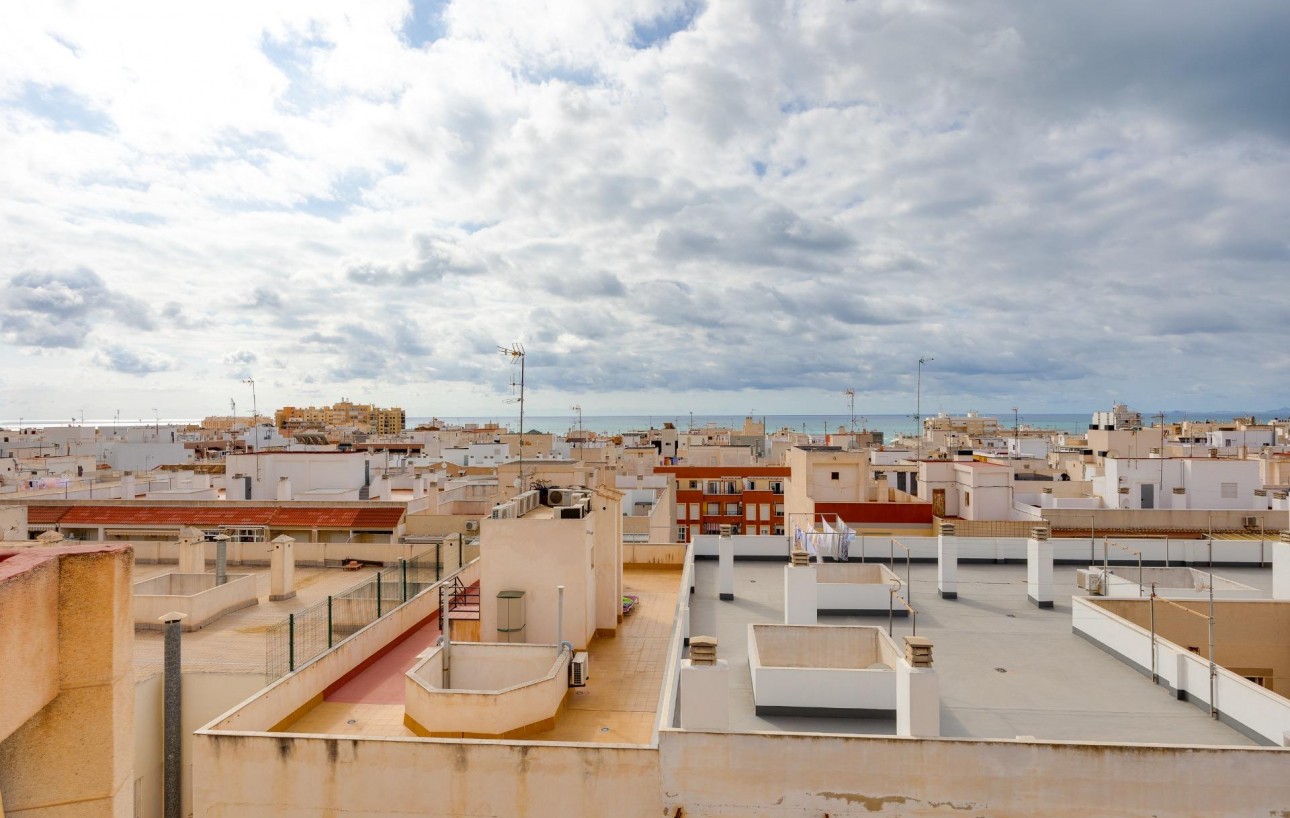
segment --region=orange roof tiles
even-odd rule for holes
[[[332,528],[395,529],[404,516],[404,508],[286,507],[240,507],[190,506],[168,504],[164,506],[118,505],[28,506],[28,520],[30,524],[45,524],[107,526],[264,526],[274,528]]]
[[[28,506],[27,511],[28,525],[49,524],[57,524],[68,509],[66,506]]]

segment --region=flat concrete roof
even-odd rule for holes
[[[1075,585],[1076,566],[1054,566],[1054,608],[1041,610],[1028,601],[1025,564],[959,564],[958,600],[942,600],[937,592],[936,564],[920,563],[911,567],[911,603],[917,611],[917,634],[932,639],[934,665],[940,681],[942,736],[1011,739],[1022,735],[1051,740],[1252,746],[1256,743],[1234,729],[1210,719],[1206,710],[1175,699],[1171,693],[1071,631],[1071,596],[1086,594]],[[696,561],[695,593],[691,598],[691,633],[717,636],[720,657],[730,662],[730,729],[737,731],[780,731],[895,735],[895,720],[756,716],[747,654],[748,623],[783,623],[783,562],[739,561],[735,564],[735,599],[718,600],[716,560]],[[1263,589],[1270,589],[1271,569],[1223,568],[1215,574]],[[819,616],[819,624],[888,626],[886,616]],[[898,646],[912,630],[910,618],[895,618],[893,634]],[[904,579],[906,566],[898,561],[894,569]]]
[[[353,572],[335,568],[297,567],[295,571],[296,596],[288,600],[270,601],[270,568],[266,566],[247,566],[229,564],[229,574],[250,574],[256,577],[259,603],[227,614],[203,628],[183,634],[181,654],[183,671],[247,674],[266,674],[266,634],[269,628],[284,621],[290,613],[295,613],[345,591],[372,577],[377,571],[375,567]],[[136,681],[161,673],[164,666],[164,633],[159,630],[135,630],[133,660]],[[137,582],[179,571],[176,563],[135,563],[132,581]],[[207,561],[207,573],[214,572],[213,561]]]

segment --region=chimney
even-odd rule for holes
[[[932,643],[929,638],[916,636],[904,636],[905,658],[913,668],[932,668]]]
[[[691,637],[690,652],[690,660],[693,665],[700,666],[711,666],[717,664],[717,647],[718,643],[715,637],[705,636]]]
[[[289,501],[293,499],[292,494],[292,486],[289,476],[281,476],[278,481],[276,495],[277,501]]]

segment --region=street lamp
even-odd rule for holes
[[[921,443],[923,432],[921,412],[921,372],[924,365],[933,361],[933,357],[920,357],[918,361],[916,399],[916,422],[917,428],[916,461],[921,461]]]

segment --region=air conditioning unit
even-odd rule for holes
[[[468,520],[465,524],[465,530],[469,533],[478,532],[480,528],[480,524],[478,520]]]
[[[1242,518],[1242,524],[1245,529],[1254,529],[1259,528],[1260,522],[1260,518],[1255,516],[1247,516]]]
[[[573,501],[573,492],[568,489],[553,488],[548,491],[547,496],[547,501],[550,506],[554,507],[571,505]]]
[[[567,506],[558,508],[558,519],[581,519],[586,516],[586,510],[584,506],[580,504],[573,506]]]
[[[589,657],[588,652],[583,651],[575,653],[569,669],[569,685],[575,687],[585,686],[589,677]]]

